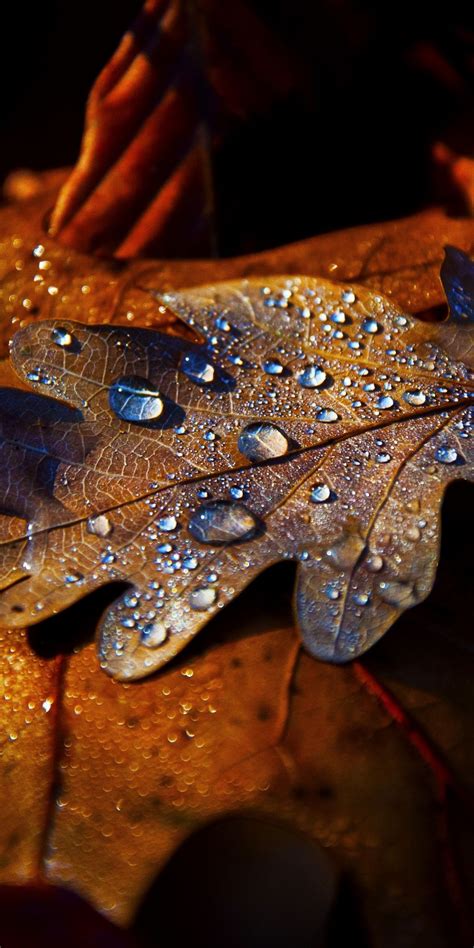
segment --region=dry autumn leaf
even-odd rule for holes
[[[432,587],[438,558],[440,505],[445,488],[455,477],[472,478],[470,438],[473,396],[472,373],[436,344],[437,324],[420,324],[368,289],[303,277],[275,277],[268,281],[238,281],[157,297],[206,341],[199,346],[148,331],[45,322],[24,329],[13,340],[12,358],[16,371],[32,388],[70,405],[70,410],[22,393],[7,390],[2,408],[3,533],[0,619],[4,626],[23,627],[54,614],[105,583],[124,580],[132,587],[111,606],[99,626],[99,650],[102,667],[121,680],[141,677],[157,669],[183,648],[207,620],[248,584],[263,568],[282,559],[297,560],[296,612],[303,643],[313,656],[340,663],[360,655],[384,633],[402,611],[425,598]]]
[[[445,563],[437,596],[409,612],[361,664],[337,667],[317,662],[299,650],[287,608],[288,582],[279,571],[239,598],[177,659],[156,676],[136,684],[116,683],[101,672],[92,644],[65,655],[64,636],[74,645],[93,635],[94,605],[31,631],[3,631],[1,638],[4,697],[1,784],[2,881],[40,879],[74,888],[123,925],[129,923],[156,873],[193,830],[219,816],[244,811],[292,825],[321,843],[355,880],[359,905],[373,946],[392,948],[411,942],[439,948],[468,943],[472,927],[472,851],[472,650],[468,636],[469,599],[468,551],[456,540]],[[444,242],[471,249],[473,224],[431,211],[407,220],[324,236],[260,255],[213,262],[135,262],[122,267],[62,249],[42,232],[41,217],[48,205],[43,199],[2,211],[2,262],[3,340],[22,322],[46,319],[125,323],[171,325],[169,313],[160,314],[149,290],[259,273],[306,272],[372,285],[412,313],[443,303],[438,275]],[[445,323],[453,353],[460,333]],[[467,508],[462,502],[455,524],[465,523]],[[440,324],[426,329],[427,335],[443,333]],[[5,385],[16,384],[3,364]]]

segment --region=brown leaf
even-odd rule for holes
[[[124,580],[133,586],[105,614],[98,634],[102,666],[121,680],[147,675],[173,657],[207,621],[267,566],[284,558],[298,562],[295,606],[303,642],[313,656],[341,663],[362,653],[380,637],[403,610],[426,598],[433,584],[438,555],[439,507],[445,488],[455,477],[472,478],[470,435],[473,383],[468,369],[436,346],[437,324],[419,324],[364,288],[303,277],[273,277],[267,282],[247,280],[161,295],[157,297],[205,340],[200,347],[144,330],[45,322],[23,329],[13,340],[12,357],[17,374],[35,390],[70,405],[59,413],[52,402],[10,391],[4,396],[1,415],[3,492],[0,623],[22,627],[54,614],[105,583]]]
[[[127,922],[159,868],[191,832],[214,817],[242,810],[292,824],[323,843],[356,879],[361,908],[376,948],[398,948],[406,942],[441,948],[466,943],[471,931],[472,823],[468,793],[472,785],[472,650],[469,643],[469,553],[455,538],[437,596],[407,613],[389,636],[371,652],[364,666],[329,667],[299,652],[287,610],[288,584],[280,574],[269,574],[198,637],[200,653],[189,651],[157,676],[139,684],[118,684],[100,672],[92,644],[69,656],[51,655],[38,633],[3,632],[5,746],[2,767],[2,879],[17,881],[39,876],[72,886],[117,920]],[[217,263],[135,264],[120,269],[62,250],[41,232],[34,203],[23,214],[4,210],[3,301],[12,320],[48,318],[127,322],[160,322],[155,302],[136,285],[166,288],[212,279],[268,272],[319,272],[346,281],[363,279],[414,312],[440,304],[444,296],[437,275],[446,241],[470,250],[473,224],[430,212],[410,220],[326,236],[255,257]],[[40,310],[34,318],[20,302],[36,292]],[[464,525],[469,508],[463,500],[455,523]],[[90,607],[76,619],[91,631]],[[50,274],[37,268],[40,259],[52,262]],[[43,243],[43,256],[31,257],[32,248]],[[39,291],[33,276],[48,276]],[[56,295],[47,293],[48,285],[59,287]]]

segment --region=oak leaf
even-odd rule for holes
[[[436,325],[417,323],[377,294],[356,286],[296,276],[239,281],[157,296],[158,300],[204,338],[202,346],[143,330],[44,322],[20,331],[13,340],[12,359],[17,373],[34,389],[71,406],[60,409],[51,401],[7,390],[2,408],[3,502],[0,620],[4,626],[25,626],[54,614],[105,583],[125,581],[132,587],[109,608],[99,628],[101,666],[120,679],[139,678],[157,669],[183,648],[202,626],[266,567],[282,559],[298,561],[294,609],[306,649],[317,658],[340,662],[359,656],[381,636],[403,610],[426,598],[433,584],[439,548],[439,508],[445,488],[454,478],[472,478],[471,434],[473,394],[472,372],[436,344]]]

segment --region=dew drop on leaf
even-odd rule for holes
[[[426,401],[426,395],[419,389],[415,389],[406,391],[403,395],[403,399],[410,405],[415,406],[422,406]]]
[[[252,538],[258,526],[258,520],[244,505],[227,501],[215,500],[202,505],[196,510],[189,522],[189,531],[199,542],[209,544],[222,544]]]
[[[178,525],[176,517],[173,515],[166,515],[159,519],[158,525],[161,530],[165,532],[171,532],[175,530]]]
[[[308,365],[302,372],[298,374],[297,379],[300,385],[305,388],[313,388],[321,386],[327,378],[326,372],[318,365]]]
[[[100,537],[107,537],[113,532],[113,526],[109,518],[104,514],[100,514],[88,518],[87,523],[87,528],[88,532]]]
[[[441,463],[446,464],[451,464],[455,463],[458,459],[458,454],[455,448],[446,444],[442,444],[435,451],[435,459]]]
[[[261,461],[282,456],[286,454],[289,444],[287,437],[279,428],[272,424],[268,423],[252,423],[244,428],[241,433],[238,440],[238,448],[241,453],[251,461]]]
[[[118,417],[124,420],[137,423],[153,420],[161,415],[164,405],[158,389],[155,385],[148,380],[138,376],[131,375],[118,378],[111,386],[109,392],[109,403],[111,408]]]
[[[140,632],[140,638],[141,644],[149,648],[155,648],[161,646],[166,640],[168,636],[168,630],[162,622],[158,621],[152,621],[154,622],[147,623]]]
[[[376,320],[370,318],[366,318],[362,323],[362,327],[361,327],[363,331],[369,334],[375,334],[379,331],[380,327]]]
[[[325,423],[332,423],[338,420],[339,416],[333,409],[321,408],[317,413],[316,417],[317,421]]]
[[[394,401],[392,397],[387,395],[383,395],[378,398],[377,403],[377,407],[382,410],[390,409],[394,407]]]
[[[381,598],[389,604],[401,608],[406,608],[415,603],[414,588],[411,583],[396,581],[383,581],[379,583],[379,593]]]
[[[208,587],[200,587],[190,592],[189,600],[191,608],[197,611],[205,611],[211,607],[216,602],[217,596],[216,590]]]
[[[266,374],[273,375],[278,375],[282,374],[283,370],[283,366],[279,361],[275,360],[268,360],[263,363],[263,368]]]
[[[64,348],[68,348],[72,346],[73,342],[73,337],[67,329],[63,327],[55,327],[51,332],[51,339],[56,345]]]
[[[332,499],[332,494],[331,490],[327,484],[318,484],[313,487],[311,491],[310,498],[312,502],[317,503],[321,503],[326,502]]]
[[[210,384],[214,379],[215,373],[214,368],[200,352],[192,352],[184,355],[181,363],[181,367],[184,374],[193,381],[202,384]]]

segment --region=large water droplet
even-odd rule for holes
[[[238,450],[251,461],[261,461],[282,456],[287,452],[289,444],[288,440],[285,434],[274,425],[269,423],[253,423],[246,426],[242,431],[238,440]]]
[[[438,447],[435,451],[435,459],[441,463],[446,464],[452,464],[456,462],[458,458],[458,454],[455,448],[447,444],[443,444]]]
[[[394,401],[392,397],[388,395],[383,395],[378,398],[376,405],[379,409],[384,410],[390,409],[394,407]]]
[[[263,368],[266,374],[273,375],[278,375],[282,374],[283,370],[283,366],[279,361],[275,360],[268,360],[263,363]]]
[[[100,537],[107,537],[113,532],[113,526],[109,518],[104,514],[100,514],[88,518],[87,527],[88,532]]]
[[[297,377],[297,380],[302,387],[307,388],[313,388],[321,386],[327,378],[326,372],[318,365],[309,365],[300,372]]]
[[[317,503],[323,503],[328,501],[332,499],[332,493],[330,487],[326,484],[319,484],[314,486],[311,490],[310,498],[312,502]]]
[[[217,601],[217,593],[215,589],[207,587],[201,587],[192,591],[189,596],[189,601],[191,608],[197,611],[205,611],[211,607]]]
[[[159,519],[158,523],[159,529],[165,532],[170,532],[174,531],[177,527],[177,518],[173,515],[165,515]]]
[[[200,352],[192,352],[184,355],[181,362],[181,366],[182,370],[191,380],[200,384],[209,384],[214,380],[215,372],[214,368]]]
[[[316,417],[317,421],[325,423],[332,423],[338,420],[339,416],[333,409],[322,408],[317,412]]]
[[[147,379],[137,376],[130,375],[121,377],[112,384],[109,391],[109,403],[111,408],[117,416],[127,421],[138,423],[153,420],[161,415],[164,405],[157,387]]]
[[[141,644],[149,648],[156,648],[164,644],[168,636],[168,630],[164,624],[158,620],[156,620],[145,625],[141,631],[140,636]]]
[[[370,318],[365,318],[362,323],[362,327],[361,327],[363,331],[369,334],[375,334],[379,331],[380,327],[378,323],[374,319]]]
[[[72,346],[73,342],[73,337],[67,329],[63,327],[55,327],[51,332],[51,340],[57,345],[64,348],[68,348]]]
[[[359,534],[355,533],[345,533],[326,550],[326,555],[330,561],[338,567],[345,569],[354,565],[359,558],[365,546],[365,542]]]
[[[406,391],[403,395],[403,399],[410,405],[415,406],[422,406],[426,401],[426,396],[420,389],[415,389]]]
[[[389,604],[397,607],[404,608],[412,605],[416,602],[416,598],[414,594],[414,588],[411,583],[400,581],[381,581],[378,586],[380,597]]]
[[[258,527],[258,519],[244,505],[222,500],[215,500],[202,505],[196,510],[189,522],[189,529],[192,535],[200,542],[210,544],[223,544],[251,538]]]

